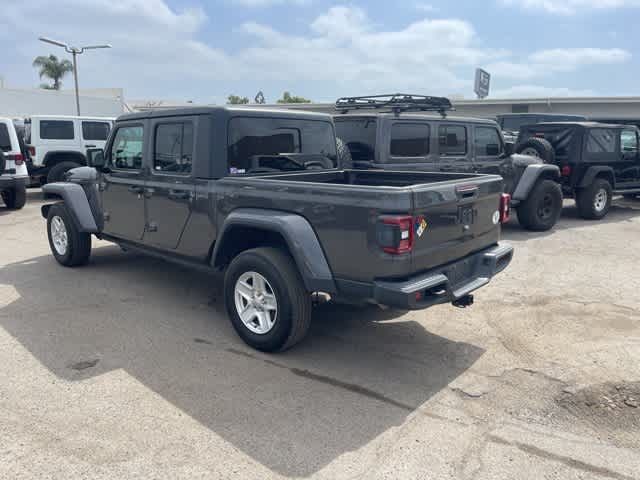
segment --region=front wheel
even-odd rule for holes
[[[561,188],[559,184],[552,180],[544,179],[536,184],[525,201],[520,204],[517,208],[518,219],[520,224],[526,229],[534,231],[546,231],[551,229],[557,222],[562,212],[563,200]]]
[[[311,316],[311,300],[293,260],[288,254],[278,249],[265,247],[248,250],[235,257],[226,272],[224,284],[225,305],[231,322],[239,336],[251,347],[266,352],[283,351],[291,347],[304,337],[309,328]]]
[[[91,235],[78,230],[68,210],[64,204],[55,204],[50,207],[47,218],[47,231],[51,251],[56,260],[63,266],[71,267],[86,264],[89,259],[91,251]]]
[[[587,219],[600,219],[606,216],[611,206],[612,198],[612,187],[608,180],[601,178],[596,178],[591,185],[578,191],[576,197],[576,204],[581,217]]]
[[[18,210],[23,208],[26,203],[27,192],[26,191],[26,184],[20,184],[9,190],[2,191],[1,195],[2,199],[5,204],[9,209]]]

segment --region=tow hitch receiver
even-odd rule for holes
[[[468,294],[452,302],[452,305],[459,308],[466,308],[474,304],[474,297],[472,294]]]

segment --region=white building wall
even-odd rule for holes
[[[74,91],[56,91],[41,89],[16,89],[0,88],[0,116],[15,118],[21,118],[33,115],[43,114],[60,115],[76,115],[76,107]],[[125,112],[125,108],[121,89],[105,89],[105,90],[81,92],[80,101],[81,114],[89,116],[117,116]]]

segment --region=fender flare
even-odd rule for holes
[[[320,291],[330,293],[337,293],[333,275],[319,241],[313,229],[308,221],[300,215],[281,211],[264,209],[240,208],[230,213],[225,220],[215,244],[211,259],[212,267],[220,267],[222,262],[222,252],[225,247],[225,235],[235,227],[250,227],[274,232],[280,234],[284,239],[303,279],[306,289],[311,292]]]
[[[42,187],[43,193],[58,195],[62,198],[69,211],[76,223],[80,231],[88,233],[97,233],[99,230],[88,199],[81,185],[73,183],[67,183],[58,182],[47,184]],[[51,204],[41,206],[41,212],[44,218],[47,218],[49,209]]]
[[[560,171],[557,165],[543,164],[531,164],[526,167],[513,193],[512,198],[518,201],[525,201],[528,197],[532,189],[541,177],[549,177],[556,179],[560,177]]]
[[[587,187],[592,184],[596,177],[600,174],[604,172],[611,177],[612,188],[615,188],[615,176],[614,172],[612,168],[608,166],[592,166],[587,169],[577,187],[578,188],[583,188]]]
[[[42,165],[48,167],[52,167],[49,164],[51,158],[59,156],[66,157],[68,156],[70,158],[65,158],[61,161],[67,161],[82,160],[78,163],[85,166],[87,165],[86,157],[85,154],[79,151],[71,150],[51,150],[46,154],[42,160]]]

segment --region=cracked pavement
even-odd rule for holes
[[[309,339],[287,353],[269,356],[249,349],[236,336],[222,309],[219,279],[131,253],[96,240],[91,265],[71,271],[58,266],[49,253],[43,219],[39,215],[41,192],[31,189],[27,207],[18,213],[0,209],[0,478],[23,479],[92,478],[145,478],[490,479],[640,479],[640,262],[640,201],[618,201],[603,222],[580,221],[569,200],[556,230],[539,234],[521,231],[515,222],[505,227],[504,237],[517,248],[512,266],[477,293],[475,306],[463,310],[446,305],[415,313],[326,305],[316,307]]]

